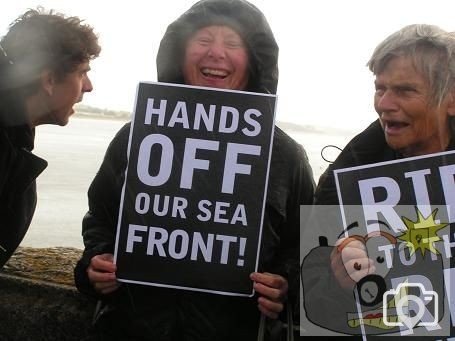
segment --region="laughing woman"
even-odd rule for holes
[[[86,249],[75,271],[78,288],[83,292],[91,293],[103,301],[104,305],[96,325],[99,334],[109,339],[115,338],[149,340],[256,340],[261,312],[274,321],[282,311],[286,300],[296,303],[298,292],[299,247],[299,205],[312,203],[313,189],[312,173],[304,149],[277,127],[275,132],[258,272],[250,275],[257,295],[252,298],[244,298],[125,284],[119,285],[115,275],[116,267],[112,262],[121,188],[124,180],[123,176],[127,161],[127,145],[130,127],[128,123],[112,141],[100,170],[89,189],[89,211],[83,220],[83,235]],[[168,27],[161,43],[157,58],[158,81],[165,82],[272,94],[276,93],[278,78],[278,48],[271,30],[264,16],[254,5],[242,0],[204,0],[197,3]]]

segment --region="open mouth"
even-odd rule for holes
[[[395,300],[396,302],[396,297],[392,297],[387,303],[387,314],[386,318],[389,325],[384,324],[383,308],[382,306],[377,309],[368,311],[362,313],[362,318],[360,319],[358,313],[348,313],[348,320],[347,322],[350,328],[356,328],[362,325],[368,326],[379,329],[384,330],[389,330],[397,327],[396,323],[400,322],[399,317],[397,314]]]
[[[229,74],[228,72],[224,70],[207,68],[203,68],[202,67],[201,72],[205,77],[211,78],[222,79],[226,78]]]
[[[357,328],[362,324],[368,326],[384,330],[389,330],[397,327],[384,324],[384,319],[382,311],[372,311],[368,312],[363,315],[362,319],[358,319],[358,314],[348,314],[348,323],[349,327],[353,328]],[[387,315],[387,321],[390,322],[395,323],[399,322],[399,317],[396,315]],[[355,315],[357,318],[353,318]]]
[[[409,124],[404,122],[396,121],[384,121],[384,130],[388,133],[394,133],[398,132],[403,129],[409,126]]]

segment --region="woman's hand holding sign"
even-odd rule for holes
[[[355,237],[342,238],[338,240],[331,254],[331,268],[334,276],[341,287],[347,290],[352,290],[357,282],[367,275],[375,272],[375,268],[373,260],[369,259],[365,243]]]
[[[250,275],[250,277],[254,282],[254,290],[261,295],[258,299],[258,309],[265,315],[270,318],[276,319],[278,315],[283,309],[288,290],[288,283],[286,279],[280,275],[268,273],[259,273],[255,272]]]
[[[88,269],[87,267],[87,272],[89,280],[97,292],[103,294],[108,294],[118,289],[120,284],[116,279],[116,266],[113,262],[114,257],[113,254],[104,253],[106,254],[95,255],[91,260]]]

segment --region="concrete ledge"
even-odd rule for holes
[[[42,341],[80,340],[87,336],[90,326],[95,306],[95,302],[78,293],[74,285],[57,283],[49,281],[47,272],[39,266],[35,267],[45,280],[36,279],[41,277],[29,270],[36,264],[37,256],[40,262],[48,264],[51,275],[61,281],[62,278],[72,278],[72,267],[75,263],[76,256],[64,259],[68,266],[62,266],[63,258],[62,254],[63,248],[43,249],[21,248],[17,257],[13,256],[0,275],[0,340],[25,340]],[[54,251],[60,253],[60,259],[56,259],[53,255]],[[56,268],[64,269],[64,276],[61,270],[55,273]],[[26,271],[18,271],[19,267]]]

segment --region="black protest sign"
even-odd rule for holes
[[[452,286],[443,284],[447,279],[453,244],[451,237],[450,225],[455,222],[455,151],[446,152],[344,169],[335,170],[335,177],[343,222],[345,227],[344,236],[337,249],[347,271],[356,284],[356,300],[350,309],[350,316],[347,324],[337,330],[352,334],[360,332],[370,334],[398,332],[402,335],[430,335],[433,330],[442,335],[448,335],[448,296]],[[353,249],[359,248],[359,242],[369,258],[368,264],[362,262],[361,257],[352,261]],[[361,269],[369,271],[367,275],[361,273]],[[347,314],[339,310],[340,316]]]
[[[403,217],[416,216],[416,210],[421,213],[421,218],[428,218],[434,211],[431,206],[443,205],[444,210],[438,209],[438,218],[450,223],[455,222],[455,151],[446,152],[379,163],[337,170],[334,170],[341,211],[345,226],[357,221],[361,226],[368,226],[368,221],[385,221],[395,231],[401,231],[407,229]]]
[[[251,272],[256,271],[258,260],[274,123],[275,96],[234,91],[159,83],[139,83],[137,97],[128,150],[128,164],[121,202],[116,242],[115,257],[118,270],[116,275],[121,281],[230,295],[249,296],[253,294],[252,281],[248,278]]]

